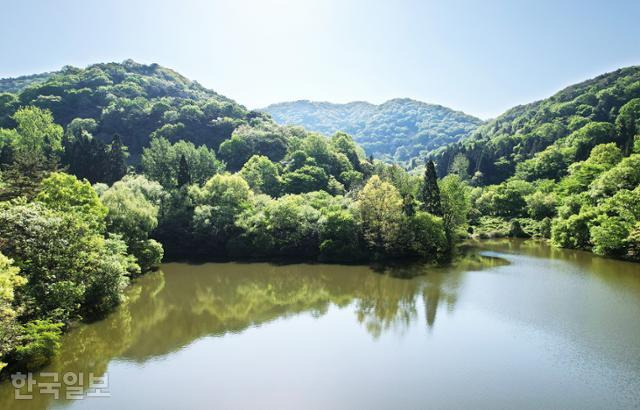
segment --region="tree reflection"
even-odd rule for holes
[[[174,352],[201,338],[241,332],[248,328],[306,312],[316,317],[324,315],[331,306],[353,309],[358,320],[372,337],[377,338],[387,331],[403,332],[418,319],[420,303],[424,306],[426,323],[430,328],[434,325],[438,308],[443,302],[451,312],[454,308],[462,275],[466,272],[496,264],[494,259],[470,255],[449,267],[443,268],[415,265],[378,268],[378,274],[366,266],[241,264],[236,263],[195,265],[169,264],[163,267],[164,272],[157,272],[143,277],[127,291],[127,301],[105,320],[87,325],[81,325],[65,336],[62,350],[45,372],[81,372],[102,375],[113,359],[142,362]],[[7,383],[0,387],[0,408],[9,409],[17,405],[13,398],[13,387]],[[50,396],[38,396],[36,391],[34,399],[19,403],[21,409],[47,407]]]

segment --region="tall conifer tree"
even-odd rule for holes
[[[440,192],[437,182],[437,175],[433,161],[429,160],[426,165],[426,167],[423,182],[419,194],[419,198],[422,203],[421,209],[434,215],[441,216],[443,214],[441,205]]]

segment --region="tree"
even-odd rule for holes
[[[20,269],[13,265],[13,261],[0,253],[0,371],[8,364],[1,361],[6,355],[14,349],[17,344],[17,338],[19,330],[19,326],[16,320],[17,313],[13,305],[15,290],[26,283],[26,279],[19,275]]]
[[[589,195],[596,201],[612,195],[619,190],[624,189],[632,189],[640,184],[640,154],[633,154],[621,160],[616,166],[599,175],[589,186]]]
[[[177,177],[177,183],[178,187],[183,187],[183,186],[191,184],[191,177],[189,167],[186,158],[184,154],[180,156],[180,160]]]
[[[626,239],[627,247],[627,254],[626,256],[630,259],[634,261],[640,261],[640,222],[637,222],[631,231]]]
[[[103,232],[105,228],[105,218],[108,212],[107,206],[103,205],[94,189],[86,180],[80,181],[74,176],[59,172],[51,174],[42,181],[40,191],[36,197],[35,200],[44,204],[49,208],[64,213],[72,213],[76,215],[78,219],[84,221],[90,229],[99,232]]]
[[[235,224],[236,218],[240,216],[242,212],[251,206],[252,191],[246,181],[240,175],[218,174],[212,177],[203,187],[193,186],[188,190],[195,206],[193,218],[193,229],[199,236],[200,245],[203,252],[223,252],[227,241],[233,236],[238,233]]]
[[[359,207],[363,225],[364,237],[369,247],[380,253],[391,252],[396,248],[403,220],[402,203],[402,199],[397,189],[393,185],[382,181],[377,175],[373,175],[358,195]]]
[[[442,218],[423,211],[418,211],[406,220],[407,229],[410,233],[411,237],[407,251],[422,258],[432,260],[439,258],[448,248],[447,238],[445,234],[445,226]]]
[[[437,177],[433,161],[429,160],[426,165],[426,167],[422,185],[419,192],[418,198],[422,203],[421,209],[434,215],[439,216],[443,216],[440,195],[440,191],[437,182]]]
[[[541,220],[547,217],[551,217],[555,216],[557,204],[555,195],[548,193],[544,193],[540,191],[536,191],[524,198],[527,204],[528,213],[530,217],[536,220]]]
[[[36,157],[52,158],[58,155],[62,152],[62,140],[63,130],[61,126],[54,123],[52,115],[50,111],[31,106],[19,109],[13,116],[17,124],[15,137],[11,143],[17,155],[22,155]]]
[[[296,194],[321,190],[326,190],[329,178],[324,169],[320,167],[310,165],[306,165],[294,171],[285,173],[282,178],[283,190],[286,193]]]
[[[287,151],[287,140],[284,131],[276,126],[264,123],[257,127],[242,126],[237,128],[230,139],[221,144],[219,150],[220,157],[225,160],[230,171],[238,171],[252,155],[263,155],[275,162],[281,161],[284,157]]]
[[[246,180],[253,191],[257,193],[263,193],[276,198],[280,193],[282,183],[280,179],[278,166],[271,161],[266,156],[254,155],[245,163],[239,174]]]
[[[130,262],[125,253],[114,253],[115,248],[109,245],[109,241],[87,228],[87,224],[81,221],[75,212],[61,212],[50,209],[41,203],[28,203],[0,209],[0,252],[13,259],[29,283],[18,290],[16,299],[26,306],[25,318],[47,318],[55,321],[65,322],[82,317],[83,312],[91,311],[102,314],[114,307],[121,300],[123,288],[127,284],[126,273]]]
[[[448,250],[452,250],[456,242],[460,237],[464,237],[466,234],[469,212],[471,208],[470,197],[470,188],[456,175],[449,175],[442,179],[440,186],[442,197],[443,220],[446,237],[448,245]]]
[[[58,350],[60,346],[62,323],[56,323],[49,320],[36,320],[28,323],[20,328],[20,332],[18,338],[18,344],[9,352],[8,357],[12,367],[21,370],[32,371],[42,367],[49,363],[51,359]]]
[[[572,215],[567,218],[555,218],[552,223],[551,240],[553,245],[564,248],[581,249],[587,249],[590,245],[590,227],[595,215],[592,210],[582,212],[578,214]]]
[[[20,155],[15,158],[14,162],[4,168],[0,174],[0,201],[4,201],[20,197],[23,197],[28,200],[33,199],[37,194],[40,188],[40,182],[56,169],[56,165],[54,161],[32,156],[24,156]]]
[[[612,217],[605,214],[598,217],[597,224],[591,227],[590,232],[590,239],[593,244],[593,252],[599,255],[608,256],[619,256],[623,254],[625,250],[626,240],[633,226],[627,221],[619,217]]]
[[[470,163],[467,157],[463,154],[457,154],[454,158],[449,168],[449,174],[458,175],[462,180],[466,180],[470,179],[468,171]]]
[[[327,215],[323,216],[320,221],[320,236],[319,259],[323,261],[340,262],[348,262],[355,261],[363,257],[360,245],[360,238],[361,226],[357,216],[352,210],[342,210],[330,211]]]
[[[192,183],[203,184],[213,175],[222,171],[225,167],[216,157],[214,152],[205,146],[196,147],[191,142],[179,141],[172,145],[166,138],[155,138],[151,140],[150,146],[144,149],[141,162],[144,174],[149,178],[158,182],[167,189],[180,188],[180,182],[188,180]],[[182,160],[184,156],[186,167]],[[188,178],[185,172],[188,171]]]
[[[640,98],[634,98],[621,107],[615,122],[617,132],[621,141],[625,154],[631,153],[634,142],[634,137],[640,133]]]
[[[501,184],[486,187],[476,201],[476,206],[485,214],[510,218],[526,216],[527,208],[526,197],[532,193],[534,189],[530,182],[514,179]]]
[[[160,185],[141,176],[135,178],[127,179],[117,182],[110,188],[102,194],[101,200],[108,207],[107,222],[107,228],[109,232],[120,234],[127,245],[127,250],[134,255],[139,265],[139,269],[144,272],[156,267],[162,261],[163,253],[162,246],[153,239],[149,239],[149,234],[158,226],[158,213],[159,207],[157,203],[161,190]]]
[[[128,155],[127,148],[123,145],[119,135],[115,134],[110,145],[106,153],[107,170],[103,181],[108,184],[112,184],[116,181],[120,180],[127,172],[127,167],[126,162]]]

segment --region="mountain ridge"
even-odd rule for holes
[[[618,112],[625,103],[640,96],[640,65],[620,68],[565,87],[547,98],[512,107],[499,116],[484,123],[466,137],[456,142],[433,151],[427,156],[437,163],[439,176],[446,174],[457,156],[463,156],[470,162],[467,171],[470,175],[478,174],[483,180],[482,184],[498,183],[515,174],[517,164],[531,159],[551,145],[560,143],[584,126],[593,122],[614,124]],[[578,156],[576,160],[585,159]]]
[[[300,125],[309,130],[329,135],[341,131],[351,134],[358,143],[370,154],[396,162],[406,162],[419,155],[424,151],[429,151],[458,140],[467,135],[484,121],[458,110],[441,105],[404,97],[391,99],[376,105],[366,101],[354,101],[346,103],[336,103],[325,101],[315,101],[306,99],[272,104],[257,110],[270,114],[275,121],[282,125]]]

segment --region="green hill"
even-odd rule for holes
[[[51,72],[36,74],[21,76],[13,78],[6,78],[0,79],[0,93],[17,93],[21,91],[25,88],[31,85],[41,83],[46,81],[52,76],[57,73]]]
[[[469,137],[434,152],[431,156],[437,163],[439,175],[446,174],[456,158],[464,156],[469,162],[468,172],[475,176],[478,184],[491,184],[501,182],[518,173],[528,179],[556,177],[566,173],[569,163],[586,159],[592,147],[602,142],[621,141],[612,128],[622,106],[634,98],[640,97],[640,66],[635,66],[617,70],[566,88],[547,99],[512,108],[497,118],[479,127]],[[552,145],[559,151],[564,147],[573,147],[577,152],[571,153],[567,150],[556,159],[563,164],[555,175],[555,171],[531,170],[536,155],[549,156],[556,153],[546,150]]]
[[[597,254],[640,261],[640,66],[621,69],[566,88],[547,99],[511,109],[499,117],[478,128],[470,137],[431,154],[437,162],[439,174],[454,173],[476,186],[471,195],[473,203],[471,217],[473,234],[480,237],[509,236],[546,238],[559,247],[590,250]]]
[[[325,102],[302,101],[286,102],[271,105],[261,110],[270,114],[278,124],[300,125],[310,130],[330,135],[338,131],[343,131],[352,135],[357,142],[362,145],[366,152],[380,158],[402,162],[407,161],[423,152],[427,152],[460,139],[470,134],[482,121],[472,116],[438,105],[429,104],[409,99],[393,99],[377,106],[366,102],[353,102],[345,104],[336,104]]]
[[[174,71],[156,64],[144,65],[128,60],[121,63],[95,64],[83,69],[68,66],[57,72],[2,80],[1,85],[3,91],[17,91],[17,94],[0,94],[0,128],[11,128],[16,126],[11,117],[19,107],[31,105],[50,110],[56,122],[66,128],[75,118],[94,120],[90,127],[92,135],[107,143],[117,133],[128,148],[134,159],[140,155],[143,147],[147,146],[151,135],[162,136],[172,141],[182,139],[190,141],[197,145],[203,144],[215,149],[239,126],[263,114],[249,111],[235,102],[184,77]]]

